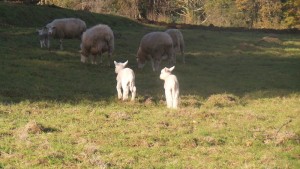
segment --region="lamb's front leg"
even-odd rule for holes
[[[122,97],[121,84],[120,82],[117,82],[117,86],[116,87],[118,94],[118,99],[121,99]]]

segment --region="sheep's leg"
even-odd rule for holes
[[[103,63],[102,56],[103,55],[98,56],[100,57],[100,64],[102,64]]]
[[[48,50],[50,50],[50,38],[49,40],[48,38],[47,43]]]
[[[43,40],[42,42],[42,46],[45,47],[46,47],[46,40]]]
[[[126,84],[122,84],[123,94],[123,101],[128,99],[129,90],[129,86]]]
[[[182,45],[180,45],[180,49],[183,62],[185,65],[185,59],[184,50]]]
[[[165,89],[165,93],[167,105],[168,108],[172,108],[172,94],[170,89]]]
[[[95,55],[93,55],[92,61],[92,65],[93,64],[97,65],[97,54]]]
[[[43,47],[43,43],[40,39],[40,45],[42,49]]]
[[[63,50],[63,44],[62,46],[63,40],[64,39],[60,39],[60,50]]]
[[[108,55],[108,64],[109,68],[112,62],[112,54],[113,50],[112,52],[113,48],[112,46],[109,46]]]
[[[159,71],[160,67],[161,60],[156,60],[155,63],[155,70],[158,71]]]
[[[117,86],[116,87],[118,94],[118,99],[121,99],[122,97],[121,84],[122,83],[117,82]]]
[[[170,49],[172,50],[169,50],[167,54],[168,56],[169,62],[169,66],[174,66],[176,63],[176,56],[174,50],[175,49]]]
[[[153,58],[150,57],[150,61],[152,66],[153,71],[155,72],[155,64]]]

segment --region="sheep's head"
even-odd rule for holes
[[[50,26],[48,29],[48,35],[52,35],[55,34],[56,28],[55,26]]]
[[[142,51],[141,48],[139,48],[137,53],[137,57],[136,57],[138,65],[138,68],[141,69],[145,66],[146,59],[145,55]]]
[[[128,59],[127,61],[123,63],[119,62],[119,63],[115,61],[114,60],[115,68],[115,73],[117,73],[118,74],[121,70],[125,68],[128,63]]]
[[[81,61],[82,63],[86,63],[88,60],[88,56],[85,51],[86,50],[82,49],[82,44],[80,45],[81,49],[79,52],[81,56]]]
[[[166,67],[161,70],[160,79],[164,80],[166,77],[170,75],[173,70],[174,70],[175,66],[174,66],[170,68],[168,68]]]

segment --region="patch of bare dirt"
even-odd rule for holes
[[[27,138],[29,134],[38,134],[43,132],[44,128],[41,124],[39,124],[35,121],[32,121],[28,122],[25,126],[18,129],[16,133],[18,137],[22,140],[26,139]]]
[[[267,36],[263,37],[261,40],[260,38],[260,42],[263,41],[269,43],[283,44],[282,43],[282,41],[278,38],[276,37]]]
[[[129,120],[131,117],[128,113],[124,112],[112,112],[109,117],[114,120]]]
[[[299,136],[297,136],[297,134],[293,132],[289,131],[279,132],[276,130],[272,130],[270,131],[266,131],[266,133],[264,133],[264,138],[263,142],[266,144],[271,144],[280,145],[285,143],[290,140],[298,140],[299,142]]]

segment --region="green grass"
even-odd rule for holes
[[[149,62],[143,70],[137,70],[135,56],[141,37],[147,32],[166,29],[154,26],[148,27],[120,17],[45,7],[0,4],[0,69],[0,168],[210,168],[300,168],[300,161],[300,117],[300,36],[296,34],[275,34],[282,42],[281,44],[258,42],[261,38],[270,34],[258,32],[238,32],[189,29],[182,30],[186,44],[186,62],[184,66],[179,58],[174,71],[180,82],[180,110],[167,110],[164,101],[163,81],[159,80],[159,73],[153,73]],[[116,41],[114,60],[119,61],[129,60],[129,67],[133,68],[136,74],[136,82],[138,97],[136,102],[121,102],[116,99],[116,83],[114,69],[103,65],[80,64],[79,40],[66,40],[64,44],[65,51],[58,51],[59,45],[57,41],[52,41],[54,50],[40,49],[35,29],[44,25],[53,19],[61,17],[80,17],[91,26],[98,23],[106,23],[121,36]],[[42,128],[37,132],[26,130],[26,125],[30,122],[35,122]],[[108,55],[104,54],[104,64]],[[162,67],[167,65],[164,61]]]

